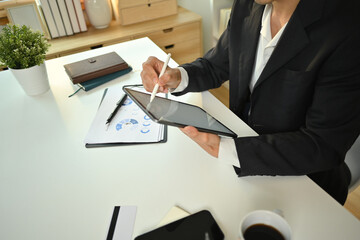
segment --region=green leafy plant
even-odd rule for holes
[[[1,30],[0,35],[0,61],[8,67],[14,69],[21,69],[28,68],[33,66],[42,64],[45,59],[45,55],[50,45],[45,38],[43,34],[39,31],[34,31],[28,27],[24,25],[21,26],[17,25],[7,25]]]

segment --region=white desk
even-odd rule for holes
[[[227,240],[237,240],[238,223],[245,214],[256,209],[282,209],[293,231],[293,240],[330,239],[360,239],[360,222],[306,177],[250,177],[238,178],[231,167],[210,156],[176,128],[169,127],[168,142],[164,144],[138,145],[91,149],[84,148],[83,140],[94,117],[104,89],[111,86],[142,82],[139,76],[142,62],[151,54],[164,59],[166,55],[149,40],[145,38],[73,55],[51,60],[46,62],[51,89],[48,93],[37,97],[27,97],[9,71],[0,72],[0,114],[0,240],[59,240],[76,239],[97,240],[106,238],[114,205],[138,205],[134,234],[134,237],[155,227],[175,204],[191,212],[195,212],[204,209],[210,210],[224,232]],[[67,97],[74,89],[63,68],[63,64],[114,50],[136,69],[133,73],[99,87],[87,93],[81,92],[71,98]],[[241,135],[256,134],[238,119],[234,118],[219,101],[207,92],[202,94],[189,94],[179,99],[201,105]],[[171,61],[169,66],[175,66],[176,62]]]

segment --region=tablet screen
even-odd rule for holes
[[[153,120],[160,123],[170,125],[181,127],[190,126],[196,127],[199,131],[203,131],[231,137],[236,137],[236,134],[230,130],[217,120],[207,113],[202,109],[196,106],[164,98],[157,96],[150,104],[150,94],[138,91],[128,88],[124,88],[124,90],[149,116]]]
[[[199,212],[156,229],[152,231],[146,233],[135,238],[135,240],[224,240],[224,235],[213,217],[209,211],[204,210]]]

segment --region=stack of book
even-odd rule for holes
[[[65,36],[69,36],[77,33],[87,31],[87,28],[85,20],[83,11],[81,5],[80,0],[37,0],[38,7],[42,13],[51,37],[52,38],[56,38]]]

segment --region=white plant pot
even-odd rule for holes
[[[100,29],[108,27],[111,21],[112,17],[111,6],[109,0],[86,0],[84,1],[85,5],[85,9],[88,16],[90,22],[95,28]]]
[[[29,68],[23,69],[10,69],[10,70],[21,86],[27,95],[32,96],[39,95],[46,92],[50,89],[49,84],[48,77],[45,64],[44,63],[39,66],[37,65]]]

